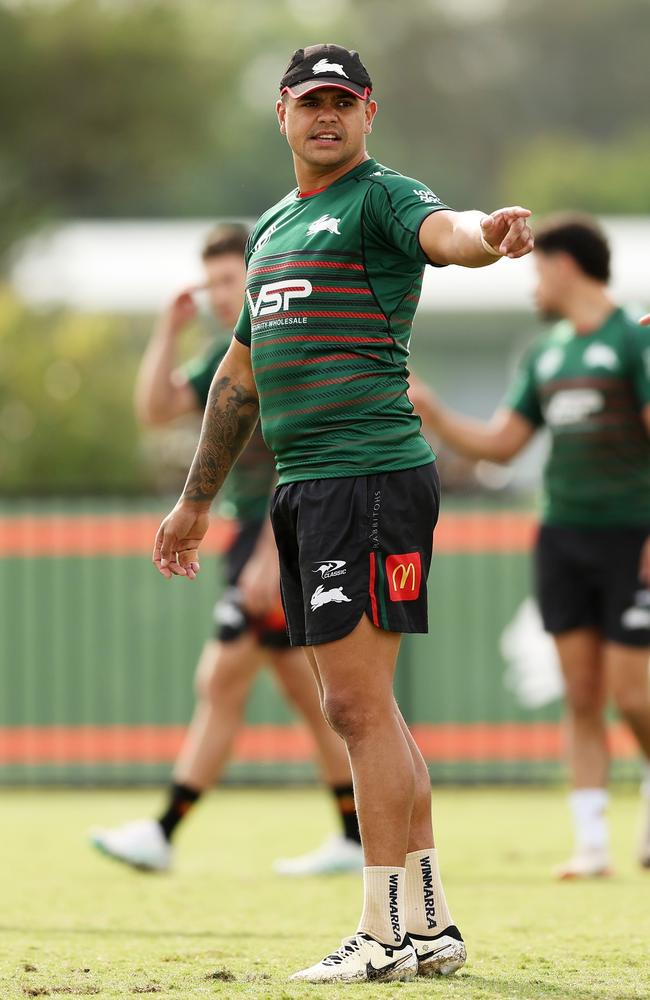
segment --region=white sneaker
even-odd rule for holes
[[[364,864],[364,858],[362,846],[358,842],[339,835],[334,835],[329,838],[316,850],[294,858],[278,859],[273,865],[273,870],[278,874],[285,876],[303,876],[326,875],[351,872],[362,872]]]
[[[458,928],[454,925],[450,925],[441,933],[433,937],[420,936],[409,933],[409,938],[415,948],[418,960],[418,976],[451,975],[463,966],[466,961],[466,948]]]
[[[292,975],[289,980],[299,980],[313,983],[330,982],[405,981],[414,979],[417,973],[417,958],[415,950],[407,936],[400,947],[393,947],[382,944],[365,933],[359,932],[354,936],[344,939],[338,949],[313,966]]]
[[[555,868],[555,874],[558,879],[565,880],[600,877],[606,877],[612,875],[612,869],[607,849],[601,848],[581,848],[565,863]]]
[[[173,854],[173,849],[165,837],[159,823],[155,820],[147,819],[130,822],[115,828],[95,829],[90,832],[91,843],[104,854],[140,870],[153,871],[165,871],[170,868]]]

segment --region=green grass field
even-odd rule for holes
[[[195,811],[178,838],[179,853],[174,874],[159,876],[136,874],[94,853],[84,841],[87,827],[138,817],[159,806],[161,795],[150,792],[12,791],[3,794],[0,942],[0,1000],[29,996],[90,995],[112,998],[149,993],[167,997],[336,998],[351,994],[386,998],[426,996],[471,1000],[506,998],[562,1000],[627,1000],[650,997],[650,874],[635,869],[632,857],[638,819],[638,798],[632,791],[616,794],[611,812],[617,875],[608,882],[554,884],[548,872],[570,846],[564,799],[559,790],[436,790],[435,805],[443,871],[452,908],[468,942],[468,966],[453,979],[367,987],[314,987],[286,982],[289,973],[319,958],[354,928],[361,903],[358,877],[284,881],[271,874],[272,858],[313,846],[334,824],[327,797],[319,791],[226,791],[214,794]]]

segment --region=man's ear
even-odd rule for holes
[[[377,101],[369,100],[364,110],[365,115],[364,130],[364,134],[371,134],[373,122],[378,109]]]
[[[282,99],[278,99],[276,103],[276,112],[278,119],[281,134],[286,135],[286,126],[285,122],[286,116],[286,107]]]

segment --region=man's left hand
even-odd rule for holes
[[[531,215],[531,211],[520,206],[513,206],[495,211],[481,220],[481,227],[483,238],[498,254],[512,258],[519,258],[531,252],[534,247],[534,239],[532,231],[527,222]]]

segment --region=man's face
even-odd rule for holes
[[[204,268],[206,279],[206,286],[211,307],[220,325],[227,328],[233,327],[239,317],[245,292],[246,268],[243,256],[236,253],[228,253],[204,260]]]
[[[356,158],[365,151],[365,137],[371,130],[373,119],[377,109],[376,101],[367,103],[338,88],[327,87],[315,90],[299,98],[292,98],[288,93],[277,104],[277,111],[282,133],[285,134],[294,155],[310,166],[321,169],[335,169]]]
[[[554,320],[564,316],[565,305],[575,278],[576,266],[568,254],[560,252],[548,253],[536,250],[533,255],[537,278],[536,288],[534,294],[537,310],[544,319]]]

